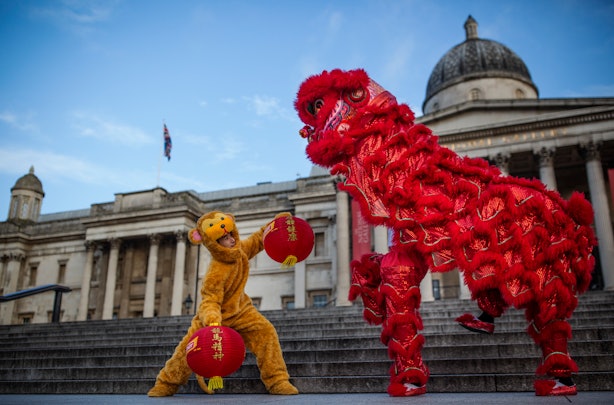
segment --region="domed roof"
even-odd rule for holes
[[[448,87],[463,81],[488,77],[517,79],[537,89],[523,60],[515,53],[504,45],[495,41],[478,38],[477,29],[477,23],[470,15],[465,23],[466,40],[449,51],[438,61],[429,78],[424,105],[434,94]]]
[[[32,165],[28,173],[17,180],[13,188],[11,188],[11,191],[16,190],[31,190],[41,194],[44,196],[44,193],[41,181],[38,178],[34,173],[34,168]]]

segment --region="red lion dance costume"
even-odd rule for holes
[[[542,350],[543,360],[536,371],[535,395],[572,395],[577,392],[570,375],[578,370],[568,352],[566,344],[572,333],[568,321],[577,305],[577,295],[587,290],[595,261],[591,253],[596,242],[591,226],[593,213],[590,205],[581,194],[575,192],[567,202],[557,192],[548,190],[541,182],[506,176],[482,159],[462,157],[438,144],[436,136],[424,125],[414,123],[414,115],[407,105],[397,103],[395,97],[371,80],[364,70],[349,71],[334,70],[310,77],[300,86],[295,104],[299,117],[306,125],[299,133],[309,141],[305,151],[312,161],[346,178],[340,187],[361,203],[362,216],[373,225],[384,225],[394,232],[390,253],[365,255],[361,260],[352,262],[351,301],[362,296],[366,321],[382,325],[381,339],[393,360],[388,391],[391,396],[411,396],[425,393],[429,372],[421,357],[424,337],[418,333],[423,328],[419,310],[421,298],[419,286],[427,271],[443,272],[458,268],[483,314],[479,318],[466,314],[456,319],[463,327],[490,334],[494,331],[494,320],[510,306],[525,309],[529,334]]]

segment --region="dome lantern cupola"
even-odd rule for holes
[[[477,23],[475,19],[470,15],[469,16],[464,25],[464,26],[466,33],[466,40],[475,39],[479,38],[478,37],[477,28]]]
[[[34,167],[31,166],[28,174],[19,178],[11,189],[11,200],[8,217],[8,221],[27,221],[36,222],[40,214],[42,202],[44,194],[42,183],[34,173]]]
[[[478,37],[477,21],[470,14],[464,25],[466,40],[452,48],[438,61],[433,70],[428,81],[425,100],[423,104],[423,113],[427,114],[469,101],[482,100],[495,100],[529,98],[538,99],[538,91],[524,62],[519,56],[503,44],[492,40],[482,39]]]

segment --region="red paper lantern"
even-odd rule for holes
[[[208,386],[209,390],[223,388],[223,383],[222,378],[235,372],[243,363],[245,356],[245,346],[242,338],[238,332],[231,328],[223,326],[209,326],[200,329],[192,335],[186,347],[186,359],[189,366],[193,372],[203,377],[210,379]]]
[[[301,261],[305,260],[312,250],[314,245],[314,233],[308,222],[300,218],[291,216],[282,216],[271,222],[264,231],[263,241],[265,250],[270,257],[277,262],[282,263],[282,267],[290,267]]]

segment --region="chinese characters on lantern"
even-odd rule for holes
[[[222,344],[222,340],[221,329],[219,328],[214,328],[212,331],[213,335],[212,340],[212,344],[211,348],[212,348],[214,352],[212,358],[213,356],[213,359],[221,361],[224,355],[222,349],[223,351]]]
[[[291,217],[287,217],[286,221],[288,236],[288,241],[297,241],[297,235],[296,231],[295,222],[293,218]]]

